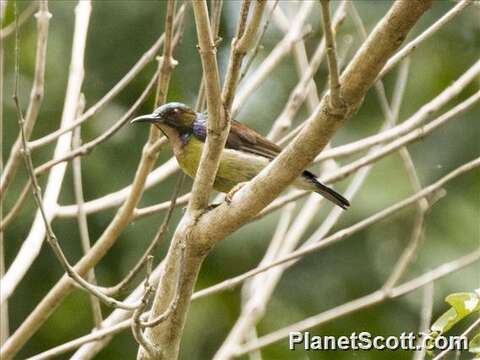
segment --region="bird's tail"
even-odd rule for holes
[[[345,198],[334,190],[321,183],[316,177],[315,175],[308,171],[304,171],[303,176],[304,178],[308,179],[311,184],[313,184],[314,188],[315,189],[311,189],[324,197],[336,205],[344,209],[346,209],[350,206],[350,202]]]

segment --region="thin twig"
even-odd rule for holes
[[[244,57],[246,53],[252,45],[256,35],[263,13],[266,1],[262,0],[255,0],[254,2],[253,13],[247,25],[247,17],[241,10],[241,14],[237,27],[237,32],[232,42],[229,64],[226,75],[222,93],[222,102],[228,113],[229,113],[232,106],[237,85],[240,74],[241,66]],[[246,12],[248,15],[248,10],[249,0],[245,0],[242,4],[242,9],[246,7],[247,11]]]
[[[326,42],[327,55],[329,71],[330,97],[330,106],[335,109],[344,105],[341,99],[340,88],[339,74],[336,55],[336,48],[334,34],[330,18],[329,0],[320,0],[322,11],[322,26]]]
[[[72,163],[74,190],[75,198],[78,208],[77,220],[81,242],[84,254],[91,249],[87,218],[83,207],[84,201],[82,177],[81,160],[80,158],[75,158]],[[91,307],[94,323],[96,328],[100,328],[102,320],[102,313],[99,300],[91,293],[89,297],[90,299]],[[72,145],[73,150],[81,146],[81,127],[77,127],[73,132]],[[93,267],[87,274],[87,279],[91,284],[96,285],[96,279]],[[76,116],[78,117],[82,112],[85,106],[85,99],[82,93]]]
[[[192,2],[195,18],[199,48],[205,84],[208,114],[207,134],[207,138],[195,178],[192,190],[192,195],[188,207],[189,211],[197,212],[205,209],[208,204],[208,198],[210,194],[218,167],[221,152],[224,146],[229,129],[229,123],[221,102],[220,81],[216,56],[216,50],[209,19],[207,5],[205,0]]]
[[[149,245],[142,256],[135,265],[129,272],[125,278],[120,282],[116,285],[108,288],[104,288],[104,292],[108,294],[114,294],[123,290],[131,281],[135,276],[143,267],[146,263],[148,257],[152,255],[153,251],[157,248],[158,245],[163,239],[175,208],[178,195],[182,187],[184,176],[183,174],[180,174],[174,187],[167,211],[164,217],[163,221],[158,230],[153,240]]]
[[[148,301],[153,291],[153,288],[150,284],[149,279],[151,271],[153,256],[149,255],[146,260],[147,260],[147,272],[146,279],[144,285],[144,294],[141,300],[141,305],[133,312],[132,321],[131,327],[133,336],[137,342],[148,354],[153,359],[161,357],[161,351],[155,345],[151,343],[147,337],[144,334],[141,327],[141,316],[145,310],[148,305]]]
[[[318,70],[322,62],[326,52],[326,40],[324,36],[318,45],[310,61],[308,70],[303,75],[293,91],[290,94],[288,101],[283,110],[276,120],[270,132],[267,137],[270,139],[277,140],[289,129],[295,116],[301,107],[307,96],[308,92],[307,90],[314,76]],[[347,1],[344,0],[336,10],[332,24],[332,31],[337,31],[338,27],[342,24],[346,17],[346,11]],[[304,125],[298,126],[298,132],[302,129]],[[285,140],[281,139],[278,144],[283,144]]]
[[[121,189],[92,200],[85,203],[85,210],[87,215],[122,205],[127,198],[132,189],[132,185],[131,184]],[[171,158],[149,173],[144,185],[146,190],[158,184],[174,174],[178,172],[179,168],[175,158]],[[58,206],[56,214],[58,218],[68,218],[75,217],[78,210],[77,205],[69,205],[65,206]],[[163,210],[168,209],[168,204],[161,209]],[[151,149],[156,142],[150,145],[149,150]]]
[[[252,54],[249,58],[240,75],[238,82],[240,83],[244,78],[253,62],[258,54],[259,50],[260,50],[263,39],[269,26],[274,12],[280,0],[275,0],[274,4],[271,8],[267,16],[266,15],[266,20],[259,36],[254,46],[253,45],[253,50]]]
[[[179,300],[180,294],[180,288],[181,284],[184,265],[185,257],[185,247],[186,249],[184,242],[180,246],[180,250],[179,263],[176,282],[176,287],[174,296],[172,298],[170,303],[164,312],[151,320],[145,321],[140,322],[140,326],[143,328],[152,327],[156,326],[165,321],[172,313],[176,308]]]
[[[421,312],[420,317],[420,323],[418,332],[419,334],[424,333],[428,331],[430,327],[433,308],[433,300],[434,284],[435,283],[431,282],[424,287],[423,295]],[[421,350],[415,351],[413,358],[413,360],[424,360],[426,353],[426,349],[422,346]]]
[[[38,4],[39,8],[35,16],[37,20],[37,41],[36,48],[35,71],[25,121],[25,130],[27,140],[30,138],[40,110],[43,100],[44,93],[45,73],[46,59],[49,28],[49,23],[51,15],[48,9],[48,4],[46,0],[43,0]],[[17,169],[22,157],[20,153],[21,149],[20,133],[11,149],[5,168],[1,175],[0,186],[0,200],[4,196],[9,185],[14,178]],[[37,6],[33,1],[29,7],[33,9]]]
[[[3,135],[4,127],[3,121],[4,103],[3,93],[4,91],[4,42],[0,40],[0,134]],[[2,346],[8,338],[10,333],[10,323],[8,307],[8,303],[6,301],[0,309],[0,346]],[[3,278],[5,271],[5,252],[4,221],[4,215],[3,202],[0,198],[0,223],[1,221],[0,230],[0,278]],[[0,136],[0,146],[2,150],[0,150],[0,173],[3,173],[4,163],[3,165],[3,136]],[[0,6],[0,23],[2,23],[5,16],[5,4],[1,3]],[[14,6],[15,10],[15,19],[17,19],[16,12],[16,2]]]
[[[239,90],[235,97],[231,111],[231,116],[235,117],[241,107],[246,101],[249,96],[259,87],[261,83],[267,79],[270,74],[290,52],[295,42],[300,41],[304,35],[304,24],[308,16],[313,5],[313,2],[308,1],[303,3],[298,13],[293,20],[293,24],[288,30],[282,39],[274,48],[270,53],[255,70],[252,75],[249,76],[248,81],[244,81],[243,85]],[[276,12],[278,12],[280,8],[278,6]]]

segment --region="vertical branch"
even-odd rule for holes
[[[330,95],[330,106],[334,109],[341,107],[342,103],[340,91],[340,87],[338,67],[337,62],[335,41],[330,18],[329,0],[320,0],[322,11],[322,25],[326,41],[327,56],[328,60],[329,73]]]
[[[174,0],[168,0],[167,5],[167,9],[165,22],[166,26],[164,31],[165,35],[165,41],[163,55],[160,59],[161,59],[160,75],[158,80],[156,97],[155,102],[155,107],[166,102],[170,79],[170,75],[175,63],[172,57],[173,49],[173,28],[175,11],[176,1]]]
[[[255,0],[253,12],[250,20],[246,26],[247,19],[244,8],[250,1],[244,0],[242,7],[241,16],[238,25],[236,35],[232,42],[229,65],[226,75],[225,82],[222,92],[222,101],[228,113],[230,112],[232,105],[240,73],[241,65],[243,59],[247,51],[252,45],[263,14],[266,2],[265,0]]]
[[[81,157],[75,157],[72,162],[73,177],[75,201],[78,207],[77,220],[83,253],[85,254],[91,249],[87,219],[84,207],[84,199],[82,179],[81,161]],[[100,303],[97,297],[90,293],[89,299],[90,297],[91,308],[95,327],[99,329],[102,321],[102,315]],[[81,127],[79,126],[73,130],[72,148],[75,149],[81,146]],[[87,280],[94,285],[96,285],[96,279],[93,267],[88,273]],[[85,104],[85,98],[81,96],[76,117],[80,116],[83,111]]]
[[[218,68],[216,56],[216,48],[214,43],[206,5],[206,1],[192,1],[193,5],[203,71],[206,89],[208,116],[207,138],[195,179],[192,191],[192,196],[189,206],[189,210],[195,212],[205,208],[208,203],[208,198],[212,188],[221,154],[229,131],[229,112],[232,105],[235,91],[238,81],[242,60],[246,52],[252,44],[261,19],[265,5],[265,0],[256,0],[251,20],[246,24],[250,0],[243,0],[236,35],[232,42],[231,54],[224,85],[221,95]]]
[[[220,83],[216,53],[216,48],[214,43],[208,14],[207,5],[205,0],[192,1],[199,44],[199,49],[204,77],[207,102],[208,116],[207,138],[195,178],[192,190],[192,196],[188,206],[189,212],[198,212],[205,208],[208,204],[208,198],[212,189],[220,158],[221,152],[224,146],[229,130],[229,123],[222,108],[220,90]]]
[[[431,282],[424,287],[423,292],[422,306],[420,316],[420,323],[418,331],[418,334],[425,333],[429,331],[430,326],[432,317],[433,305],[434,297],[433,299],[434,291],[434,284],[435,283]],[[423,360],[426,354],[426,350],[425,346],[421,346],[421,350],[416,350],[413,356],[413,360]],[[417,345],[425,345],[422,343],[417,343]],[[425,339],[419,339],[420,342]]]
[[[33,130],[43,100],[44,90],[44,81],[46,57],[48,37],[49,23],[51,16],[48,10],[48,4],[46,0],[42,0],[39,4],[39,9],[35,16],[37,20],[37,38],[36,59],[34,77],[30,96],[30,100],[27,111],[25,121],[25,131],[28,140]],[[20,133],[11,149],[10,154],[4,169],[1,173],[0,188],[0,199],[3,198],[9,185],[14,177],[19,164],[21,160],[21,140]],[[4,1],[1,5],[4,6]]]

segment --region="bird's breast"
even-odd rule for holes
[[[203,143],[191,135],[190,137],[178,144],[173,144],[173,150],[178,162],[180,167],[185,173],[191,177],[195,176],[200,160],[201,155],[203,148]]]

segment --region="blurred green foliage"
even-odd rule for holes
[[[258,333],[263,334],[366,294],[382,285],[409,239],[415,210],[410,208],[332,247],[306,257],[284,275],[258,328]],[[103,1],[94,1],[86,53],[84,91],[88,107],[95,103],[119,80],[162,33],[166,5],[164,1]],[[477,5],[468,9],[414,52],[400,120],[407,118],[464,72],[480,55],[480,11]],[[408,274],[408,278],[467,253],[479,245],[480,231],[479,226],[480,174],[477,169],[447,184],[448,195],[435,205],[426,221],[426,238]],[[480,107],[472,109],[421,141],[409,146],[423,186],[427,185],[480,153]],[[124,187],[132,180],[147,133],[147,127],[126,127],[82,160],[85,197],[90,200]],[[40,137],[59,127],[70,60],[75,1],[49,1],[52,16],[49,34],[45,97],[32,138]],[[206,260],[198,281],[197,290],[252,268],[260,261],[273,233],[278,217],[276,212],[255,223],[247,225],[220,243]],[[181,359],[206,359],[212,356],[239,315],[241,294],[239,289],[195,301],[189,314],[181,355]],[[389,335],[418,330],[422,292],[418,291],[410,295],[370,308],[311,330],[314,334],[347,335],[354,331],[369,331],[374,334]],[[399,156],[393,154],[375,165],[366,183],[335,229],[351,224],[399,200],[412,192]],[[77,290],[68,297],[23,349],[19,358],[34,354],[88,332],[93,325],[87,295]],[[287,57],[243,107],[237,119],[265,133],[280,112],[298,78],[292,57]],[[136,261],[154,234],[164,215],[160,214],[132,223],[96,269],[100,284],[115,284]],[[11,328],[16,329],[63,273],[47,244],[9,302]],[[193,16],[189,8],[183,37],[174,54],[179,63],[173,74],[168,99],[194,105],[201,74]],[[118,96],[82,127],[82,140],[88,141],[118,120],[140,94],[155,70],[154,61]],[[377,130],[383,121],[375,94],[371,90],[359,112],[334,137],[333,144],[341,144],[358,139]],[[412,354],[403,352],[356,352],[317,353],[289,352],[284,341],[264,349],[264,359],[366,359],[408,359]],[[11,95],[14,76],[14,35],[4,42],[5,56],[3,159],[7,158],[18,131]],[[20,97],[24,108],[28,101],[35,60],[36,29],[33,17],[20,30]],[[434,318],[447,310],[442,300],[447,294],[479,287],[479,263],[435,282]],[[7,266],[11,262],[28,232],[33,216],[33,202],[31,197],[20,216],[5,232]],[[56,219],[53,226],[68,257],[73,262],[82,256],[76,219]],[[228,59],[228,51],[240,2],[225,1],[222,22],[219,61],[223,75]],[[98,359],[134,359],[137,347],[129,331],[125,331],[98,355]],[[370,32],[392,2],[356,0],[356,5]],[[420,21],[410,39],[432,23],[454,5],[448,1],[435,1],[431,10]],[[141,206],[168,200],[174,182],[173,178],[146,192]],[[107,210],[88,217],[91,240],[98,239],[116,210]],[[283,35],[272,23],[255,64],[268,54]],[[317,4],[310,18],[315,32],[305,40],[310,55],[320,39],[319,8]],[[3,206],[10,210],[27,177],[22,167]],[[69,167],[60,199],[61,204],[73,203],[72,177]],[[156,253],[156,262],[161,258],[182,212],[177,209],[165,241]],[[54,144],[33,153],[35,165],[49,160]],[[353,23],[348,17],[338,34],[339,42],[345,34],[355,34]],[[477,79],[449,107],[477,91],[480,85]],[[320,90],[326,82],[327,69],[324,63],[315,78]],[[387,94],[391,95],[397,71],[392,71],[385,79]],[[306,235],[313,233],[328,212],[323,208]],[[13,21],[13,1],[8,1],[5,25]],[[172,156],[168,147],[160,153],[159,164]],[[153,101],[151,97],[139,112],[151,112]],[[296,3],[280,3],[288,14]],[[29,5],[27,1],[17,1],[19,12]],[[360,45],[359,36],[354,35],[354,50]],[[307,114],[304,108],[296,120],[303,120]],[[342,190],[349,180],[338,184]],[[105,316],[112,310],[104,308]]]

